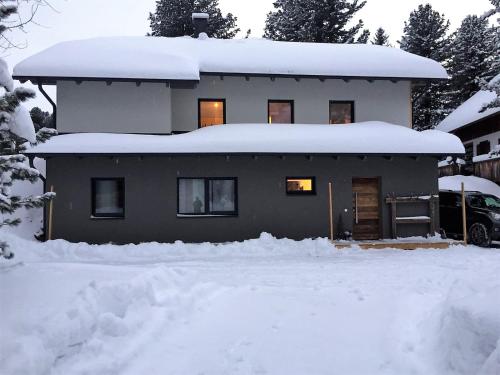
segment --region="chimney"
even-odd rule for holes
[[[207,33],[208,27],[209,15],[206,13],[193,13],[192,15],[192,19],[195,32],[195,37],[199,37],[201,33]]]

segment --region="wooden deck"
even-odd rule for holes
[[[404,250],[429,249],[435,249],[439,250],[443,249],[447,249],[451,246],[461,244],[463,243],[459,241],[451,241],[421,242],[404,242],[406,241],[396,242],[376,241],[366,242],[362,241],[358,242],[338,242],[334,241],[333,244],[336,248],[340,249],[344,249],[349,248],[353,246],[358,246],[364,250],[388,249],[386,248]]]

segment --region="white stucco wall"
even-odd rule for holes
[[[329,124],[329,100],[355,100],[355,122],[377,120],[411,127],[410,82],[375,81],[371,83],[360,80],[352,80],[348,82],[336,80],[301,79],[298,83],[295,79],[287,78],[277,78],[274,82],[267,78],[251,78],[247,82],[244,77],[226,77],[222,80],[218,77],[212,77],[204,76],[195,90],[177,89],[172,89],[172,106],[173,110],[172,121],[174,131],[188,131],[196,129],[198,125],[198,98],[226,98],[226,123],[267,123],[267,105],[268,99],[287,99],[294,100],[294,111],[295,123]]]
[[[466,145],[472,143],[473,143],[473,156],[478,156],[477,152],[477,148],[478,144],[484,141],[489,141],[491,150],[492,150],[499,144],[500,136],[500,131],[498,131],[487,135],[473,139],[473,140],[466,142],[463,143]]]
[[[410,81],[397,82],[352,80],[348,82],[337,80],[302,79],[298,81],[290,78],[278,78],[274,81],[268,78],[251,78],[247,82],[244,77],[226,77],[222,80],[218,77],[203,76],[199,84],[193,89],[170,89],[165,84],[155,83],[144,83],[137,87],[135,83],[113,83],[109,86],[104,82],[84,82],[79,85],[69,81],[61,81],[57,83],[58,129],[61,133],[77,132],[168,133],[172,131],[190,131],[198,128],[198,98],[226,98],[226,123],[267,123],[267,104],[269,99],[287,99],[294,100],[294,115],[295,123],[310,123],[329,124],[329,100],[351,100],[355,102],[355,122],[377,120],[411,127]]]
[[[58,131],[62,133],[71,132],[99,132],[122,133],[157,133],[162,134],[171,132],[171,91],[165,84],[155,83],[142,83],[139,87],[134,83],[113,82],[109,87],[105,82],[83,82],[79,85],[70,81],[58,81],[57,86],[57,123]]]

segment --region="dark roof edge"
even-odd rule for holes
[[[469,123],[465,124],[460,127],[453,130],[448,131],[448,133],[454,134],[456,132],[470,127],[471,126],[475,125],[480,122],[487,120],[497,115],[500,115],[500,107],[499,110],[490,114],[486,116]]]
[[[240,77],[261,77],[274,79],[276,78],[311,79],[328,80],[334,79],[347,81],[352,80],[362,80],[373,81],[382,80],[395,82],[400,81],[423,82],[443,81],[449,78],[402,77],[343,76],[341,75],[314,75],[292,74],[276,74],[254,73],[238,73],[216,72],[200,72],[200,76],[217,76]],[[55,85],[57,81],[75,81],[80,82],[87,81],[110,82],[163,83],[175,85],[192,85],[198,83],[200,80],[166,79],[140,78],[123,78],[101,77],[74,77],[52,76],[36,76],[14,75],[13,79],[23,82],[30,81],[35,84],[50,85]]]
[[[47,157],[137,157],[160,156],[218,156],[289,156],[338,157],[346,156],[351,157],[427,157],[458,156],[464,155],[464,153],[403,153],[332,153],[280,152],[242,152],[212,153],[208,152],[202,153],[146,153],[142,152],[128,153],[54,153],[34,152],[26,151],[24,154]]]

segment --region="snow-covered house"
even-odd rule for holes
[[[392,48],[369,45],[344,45],[276,42],[265,40],[216,40],[202,34],[197,38],[165,38],[139,37],[105,38],[61,43],[27,59],[15,67],[14,74],[18,80],[57,86],[57,128],[62,134],[28,152],[47,160],[47,189],[53,186],[57,194],[53,210],[53,238],[92,242],[189,241],[223,241],[247,239],[266,231],[280,237],[301,238],[329,235],[329,181],[333,184],[333,221],[335,233],[352,233],[355,239],[370,239],[431,233],[439,229],[434,199],[420,199],[392,210],[387,197],[434,196],[438,191],[437,159],[445,155],[461,155],[464,148],[456,136],[437,131],[417,132],[411,129],[411,85],[447,77],[445,70],[436,62]]]
[[[481,90],[475,94],[457,108],[442,121],[436,128],[436,129],[454,134],[460,138],[464,145],[466,153],[465,156],[465,163],[461,168],[461,173],[470,173],[500,183],[500,107],[483,109],[497,98],[495,90]],[[491,86],[500,79],[500,73],[490,83]],[[446,163],[442,163],[443,168],[446,168]]]

